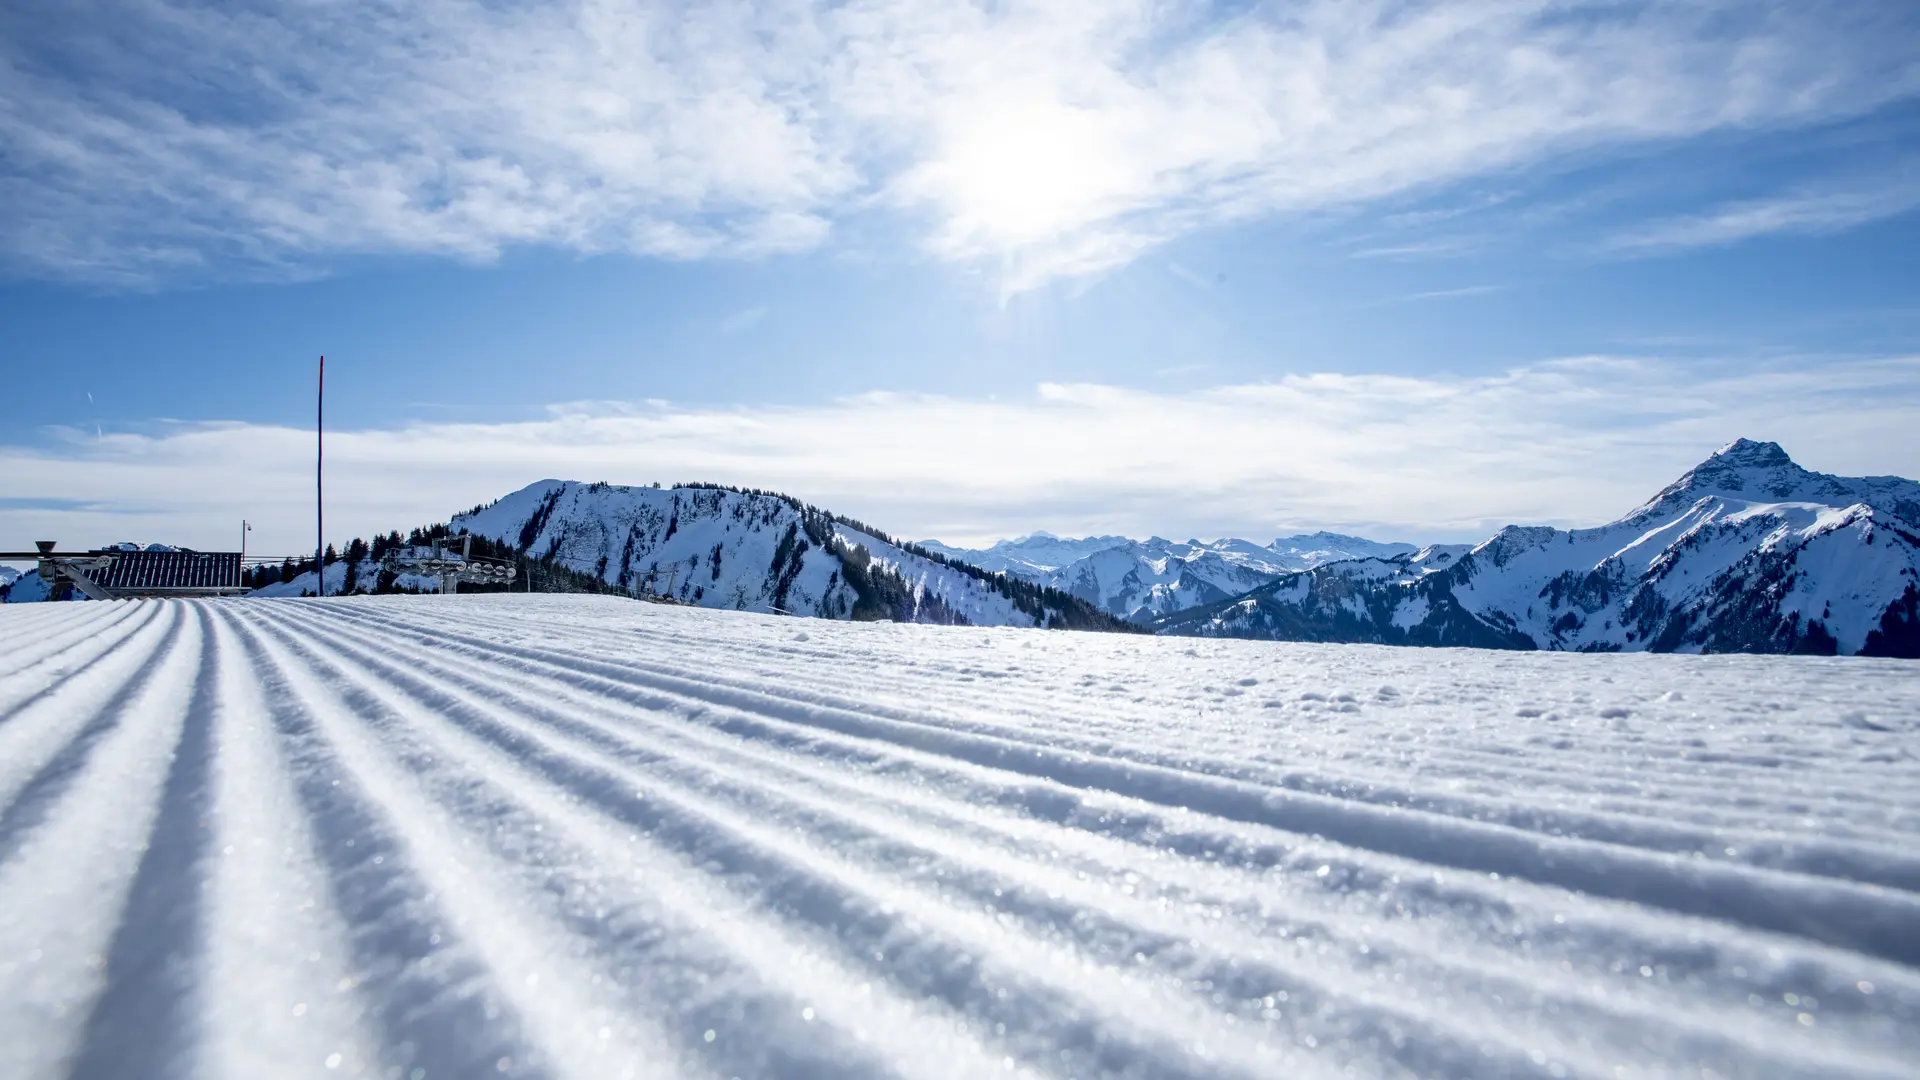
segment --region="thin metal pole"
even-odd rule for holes
[[[316,596],[325,596],[323,473],[324,453],[324,355],[319,358],[319,370],[316,411],[316,551],[317,583]]]

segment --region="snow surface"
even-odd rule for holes
[[[1920,1054],[1920,666],[1896,661],[1414,650],[797,620],[582,596],[499,595],[41,604],[0,609],[0,1076],[1401,1077],[1913,1077]]]

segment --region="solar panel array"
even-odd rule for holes
[[[150,591],[229,589],[243,589],[240,553],[211,553],[184,551],[147,551],[143,552],[115,552],[111,566],[88,575],[101,586],[116,593],[134,593]]]

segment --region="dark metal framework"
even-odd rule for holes
[[[49,583],[56,597],[62,598],[76,590],[89,597],[102,600],[149,597],[210,596],[237,595],[248,591],[242,580],[241,555],[237,552],[153,551],[98,550],[70,555],[54,555],[54,542],[40,540],[34,553],[0,553],[0,560],[34,559],[40,576]]]
[[[437,541],[429,547],[411,547],[388,554],[382,561],[382,567],[388,572],[440,577],[442,594],[455,594],[461,581],[473,584],[510,584],[517,576],[517,568],[510,562],[472,557],[471,552],[471,535],[461,537],[461,547],[458,553],[447,550],[444,544]]]

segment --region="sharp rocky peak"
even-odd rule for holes
[[[1780,444],[1740,438],[1724,446],[1663,490],[1649,506],[1659,505],[1676,497],[1690,499],[1709,494],[1723,494],[1748,499],[1785,498],[1806,487],[1831,478],[1809,472],[1794,462]]]
[[[1696,469],[1742,468],[1791,466],[1795,464],[1779,443],[1739,438],[1720,448]]]
[[[1704,497],[1724,497],[1750,502],[1804,501],[1840,507],[1862,502],[1911,522],[1920,517],[1920,485],[1898,477],[1848,478],[1810,471],[1799,465],[1776,443],[1739,439],[1725,446],[1675,481],[1628,518],[1637,519],[1651,513],[1669,512],[1691,504]]]

